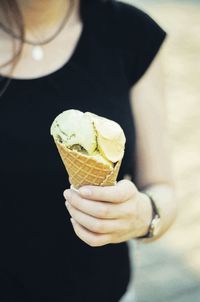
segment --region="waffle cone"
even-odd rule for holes
[[[107,186],[115,185],[121,163],[121,161],[118,161],[113,168],[89,156],[83,154],[75,150],[71,150],[67,148],[59,142],[55,141],[58,150],[65,167],[68,173],[69,177],[69,181],[72,186],[77,189],[82,186],[86,185]]]

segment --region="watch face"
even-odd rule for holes
[[[156,215],[153,220],[152,223],[152,235],[154,236],[158,235],[160,228],[160,223],[161,223],[159,215]]]

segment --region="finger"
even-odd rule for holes
[[[79,190],[79,194],[84,198],[91,199],[99,201],[105,201],[113,203],[120,203],[125,201],[129,199],[137,192],[137,188],[136,187],[131,181],[127,180],[121,180],[123,181],[119,181],[116,185],[112,186],[101,187],[99,186],[85,186],[80,188]]]
[[[121,218],[125,216],[124,211],[125,213],[125,208],[124,204],[114,204],[103,202],[86,199],[84,199],[76,192],[72,190],[66,190],[64,194],[64,195],[66,199],[72,206],[81,211],[89,215],[97,218],[108,219],[114,219]]]
[[[82,226],[76,221],[72,218],[71,217],[71,222],[74,230],[77,236],[86,243],[92,247],[96,247],[105,245],[109,243],[111,243],[111,236],[107,234],[108,235],[97,234],[93,233],[86,229]]]
[[[80,211],[69,204],[66,204],[68,210],[71,216],[81,225],[92,232],[94,232],[100,234],[105,234],[112,233],[120,231],[123,227],[123,221],[117,220],[108,220],[98,219],[92,216],[86,214]]]

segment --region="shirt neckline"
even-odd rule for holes
[[[64,63],[64,64],[59,67],[53,71],[47,74],[34,78],[23,78],[11,77],[5,76],[0,74],[1,77],[6,80],[16,81],[17,82],[24,81],[28,82],[41,80],[55,75],[58,73],[63,72],[61,71],[69,66],[70,66],[75,59],[79,53],[85,36],[86,28],[86,22],[83,22],[81,33],[79,37],[75,47],[71,55]]]

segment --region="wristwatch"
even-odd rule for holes
[[[151,202],[152,210],[152,219],[150,225],[146,234],[142,236],[136,238],[139,239],[146,239],[156,237],[154,236],[158,235],[160,228],[160,224],[161,220],[159,211],[154,200],[153,194],[149,192],[145,191],[147,192],[142,192],[148,196]]]

